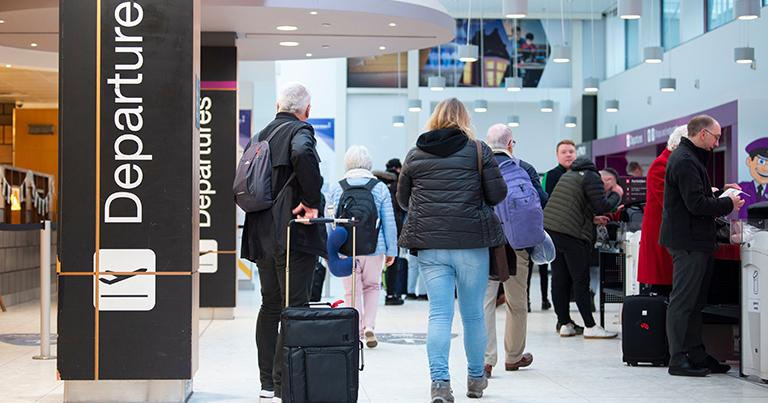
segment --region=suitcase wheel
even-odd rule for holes
[[[634,361],[631,361],[627,362],[628,365],[632,367],[634,367],[638,366],[638,362]]]

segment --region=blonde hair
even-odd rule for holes
[[[462,131],[465,135],[471,139],[475,138],[474,132],[471,126],[470,117],[462,102],[455,98],[451,98],[442,101],[438,104],[427,122],[426,127],[427,131],[448,128],[453,128]]]

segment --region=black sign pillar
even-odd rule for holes
[[[236,34],[231,32],[206,32],[202,34],[201,65],[200,136],[200,196],[199,203],[200,225],[200,296],[201,318],[233,319],[236,300],[236,213],[231,191],[236,165],[236,143],[238,134],[237,87],[237,50],[235,44]]]
[[[199,96],[200,0],[60,0],[59,124],[60,128],[59,167],[60,179],[58,346],[58,373],[65,382],[64,401],[184,401],[191,392],[191,380],[197,368],[199,277],[199,212]]]

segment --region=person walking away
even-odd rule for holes
[[[638,263],[638,281],[641,285],[641,292],[653,292],[659,295],[670,296],[672,281],[672,259],[667,250],[659,244],[659,235],[662,217],[664,198],[665,176],[668,160],[671,154],[679,145],[682,138],[687,137],[687,126],[680,126],[673,131],[668,140],[667,146],[663,151],[651,164],[647,174],[646,204],[644,210],[641,228]]]
[[[397,229],[389,190],[385,184],[375,178],[371,171],[372,161],[366,146],[352,145],[345,154],[345,163],[346,173],[342,180],[332,185],[328,199],[336,208],[336,215],[340,218],[356,218],[362,220],[356,229],[357,237],[357,266],[355,307],[358,311],[360,318],[360,335],[368,348],[375,348],[378,344],[374,331],[384,264],[389,267],[393,264],[397,253]],[[345,290],[345,300],[349,302],[352,296],[352,275],[342,279]],[[351,238],[348,242],[351,253]]]
[[[407,282],[407,261],[398,253],[395,258],[395,262],[390,266],[386,268],[385,275],[386,292],[385,301],[385,305],[401,305],[404,303],[403,296],[406,292]],[[393,207],[394,217],[397,228],[397,237],[401,234],[405,212],[401,209],[396,200],[397,182],[402,165],[399,159],[393,158],[386,163],[386,171],[372,171],[375,177],[384,183],[389,190]]]
[[[448,363],[456,291],[462,321],[467,367],[467,397],[480,398],[488,384],[483,367],[483,357],[487,339],[483,313],[483,297],[487,288],[490,254],[489,248],[505,244],[504,234],[492,208],[506,197],[507,189],[491,150],[487,145],[476,140],[471,128],[469,115],[461,101],[454,97],[439,103],[427,123],[427,132],[419,136],[415,147],[409,151],[405,159],[399,181],[397,195],[398,203],[409,212],[399,243],[416,254],[429,299],[429,317],[427,347],[431,381],[431,402],[436,403],[453,402]]]
[[[570,170],[563,175],[554,189],[544,210],[544,227],[550,235],[556,247],[556,257],[552,264],[553,271],[552,292],[557,322],[556,328],[561,337],[570,337],[583,332],[584,338],[616,338],[617,333],[607,331],[595,323],[591,310],[590,281],[589,265],[591,252],[596,239],[593,223],[595,216],[609,212],[619,205],[624,191],[617,184],[606,195],[604,183],[593,162],[587,158],[578,158],[573,163]],[[570,317],[570,300],[571,290],[583,320],[585,329],[575,324]]]
[[[256,339],[261,387],[260,397],[281,401],[281,375],[283,362],[282,347],[282,334],[278,332],[280,314],[285,304],[286,229],[289,221],[294,218],[316,218],[323,213],[324,200],[321,190],[323,179],[321,175],[313,127],[305,122],[309,118],[311,107],[311,96],[307,89],[300,83],[289,83],[279,94],[277,104],[277,116],[252,141],[269,141],[272,171],[271,176],[272,194],[276,195],[271,208],[261,211],[246,214],[242,238],[241,257],[257,264],[262,300],[256,327]],[[326,231],[320,226],[296,225],[293,229],[293,238],[290,257],[291,275],[289,295],[289,306],[302,306],[308,302],[315,265],[319,256],[326,256]]]
[[[724,373],[730,370],[730,366],[722,364],[706,352],[702,339],[702,310],[706,304],[713,268],[713,254],[716,248],[716,235],[715,218],[732,212],[737,213],[744,203],[736,194],[720,198],[715,197],[707,172],[707,164],[713,149],[717,147],[722,133],[719,123],[708,115],[699,115],[690,120],[687,126],[688,138],[683,138],[679,146],[669,157],[665,176],[664,203],[659,241],[671,254],[673,266],[672,289],[667,314],[667,331],[670,353],[669,374],[679,376],[705,376],[711,373]],[[737,184],[726,184],[725,189],[741,189]]]
[[[529,250],[520,248],[514,249],[507,239],[505,247],[513,250],[506,255],[515,257],[514,262],[508,262],[510,266],[510,276],[502,283],[505,297],[505,322],[504,337],[505,371],[513,371],[532,365],[533,355],[525,351],[527,330],[527,305],[528,297],[526,285],[529,271]],[[518,192],[512,192],[512,187],[517,185],[506,182],[509,193],[506,198],[525,196],[537,204],[534,212],[540,218],[548,197],[541,187],[540,178],[535,168],[526,162],[515,157],[514,152],[515,142],[512,131],[506,124],[497,124],[490,127],[487,133],[487,141],[498,164],[512,164],[509,168],[517,177],[525,175],[531,186],[518,186],[528,192],[521,196]],[[488,334],[488,340],[485,352],[484,370],[487,377],[491,376],[492,369],[498,360],[496,329],[496,307],[497,295],[501,281],[491,278],[488,283],[484,301],[484,309],[485,323]],[[531,208],[526,203],[519,203],[520,208]],[[540,222],[538,230],[543,235],[543,227]],[[527,230],[524,225],[519,225],[520,230]]]

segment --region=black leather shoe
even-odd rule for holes
[[[694,366],[698,368],[704,368],[709,369],[712,374],[725,374],[731,369],[730,365],[720,363],[718,360],[711,356],[707,356],[707,358],[702,362],[698,363],[694,363]]]
[[[669,364],[668,373],[671,375],[679,376],[700,377],[704,377],[710,374],[712,372],[707,368],[700,368],[692,365],[687,359],[676,365]]]
[[[397,296],[387,296],[385,299],[385,305],[402,305],[404,304],[404,300]]]

